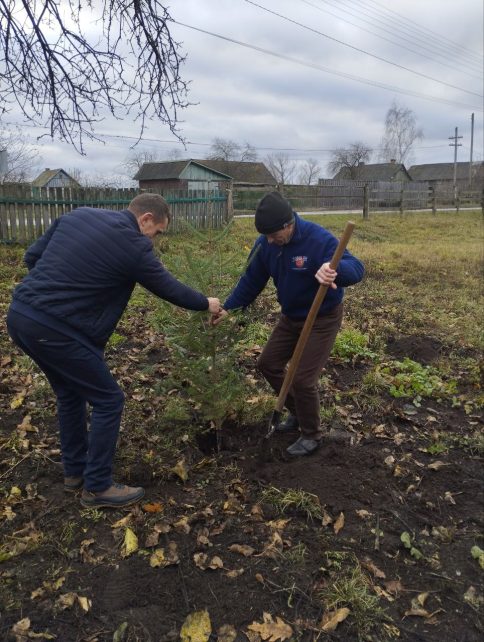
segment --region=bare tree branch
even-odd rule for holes
[[[304,162],[301,169],[300,168],[299,179],[300,183],[306,185],[310,185],[316,182],[320,176],[321,172],[321,168],[317,159],[311,158],[307,158]]]
[[[141,139],[149,119],[155,118],[169,128],[181,140],[177,127],[178,111],[187,107],[187,83],[180,78],[180,69],[185,59],[180,53],[180,45],[172,38],[169,25],[171,18],[161,0],[65,0],[61,3],[57,0],[0,0],[0,111],[8,111],[15,102],[26,117],[39,125],[48,125],[51,135],[71,143],[79,152],[84,153],[84,138],[99,139],[93,126],[102,120],[105,111],[120,119],[128,116],[136,124],[137,134]],[[94,24],[99,25],[100,33],[94,37]],[[89,34],[82,25],[89,25]]]
[[[404,163],[411,157],[412,147],[415,142],[423,138],[423,130],[417,126],[416,116],[412,110],[403,106],[394,101],[387,112],[385,120],[385,131],[381,145],[382,148],[379,156],[381,161],[386,162],[393,160],[399,163]]]
[[[234,161],[253,162],[257,160],[257,151],[250,143],[246,142],[243,146],[233,140],[216,137],[212,141],[210,153],[208,157],[210,160],[227,161]]]
[[[344,168],[347,178],[354,179],[358,178],[358,168],[362,163],[366,163],[370,160],[373,149],[361,142],[355,142],[347,148],[338,148],[333,151],[327,167],[329,174],[336,174]]]
[[[296,163],[289,158],[289,156],[281,152],[275,154],[271,154],[266,157],[265,163],[271,173],[280,185],[288,184],[291,183],[296,167]]]
[[[19,128],[9,129],[5,127],[0,123],[0,152],[6,153],[6,161],[0,168],[0,184],[11,182],[24,182],[29,180],[38,169],[40,159],[38,150],[29,143],[28,139],[24,136]]]

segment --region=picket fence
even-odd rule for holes
[[[36,188],[29,185],[0,185],[0,242],[25,243],[35,240],[47,230],[55,219],[80,206],[87,206],[105,209],[117,210],[126,209],[129,203],[141,190],[126,188],[122,189],[72,188]],[[170,206],[171,215],[170,232],[178,233],[188,225],[198,229],[217,229],[222,227],[232,218],[231,193],[208,191],[170,191],[148,190],[162,194]]]

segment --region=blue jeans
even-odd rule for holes
[[[103,359],[76,340],[36,322],[10,309],[7,318],[7,328],[12,339],[25,353],[33,359],[46,376],[56,396],[62,455],[65,476],[84,476],[84,489],[94,492],[104,491],[111,486],[113,462],[124,403],[124,394],[116,382]],[[89,431],[87,425],[87,404],[92,405],[92,410]]]

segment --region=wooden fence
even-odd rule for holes
[[[370,211],[383,210],[406,210],[454,208],[458,211],[461,207],[481,207],[484,198],[482,188],[467,189],[462,187],[457,188],[455,194],[452,187],[437,186],[433,187],[426,182],[407,182],[403,183],[376,181],[371,182],[358,180],[353,181],[328,179],[320,181],[319,185],[289,185],[279,186],[279,189],[290,202],[296,211],[309,211],[360,210],[366,214]],[[234,194],[234,210],[254,211],[260,198],[269,190],[261,191],[235,189]]]
[[[126,209],[129,203],[141,190],[136,189],[56,188],[35,188],[29,185],[0,185],[0,242],[15,242],[24,243],[33,241],[44,233],[56,218],[80,206],[87,206],[105,209],[117,210]],[[179,232],[187,223],[197,229],[222,228],[232,217],[230,193],[198,191],[163,191],[149,190],[162,194],[170,206],[171,216],[170,232]]]
[[[373,182],[357,181],[340,181],[329,180],[319,182],[321,209],[361,209],[365,212],[380,210],[398,210],[402,212],[406,210],[433,209],[434,213],[438,209],[455,208],[457,212],[462,207],[482,207],[484,195],[482,189],[468,189],[460,187],[454,191],[453,187],[434,187],[425,182],[391,182],[377,181]]]

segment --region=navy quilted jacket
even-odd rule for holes
[[[91,345],[102,348],[114,330],[127,304],[137,282],[158,296],[180,307],[199,311],[208,309],[208,300],[204,295],[178,281],[161,263],[154,252],[152,241],[141,233],[135,216],[128,209],[119,212],[87,207],[81,207],[57,220],[27,251],[24,259],[30,271],[14,291],[12,309]]]

